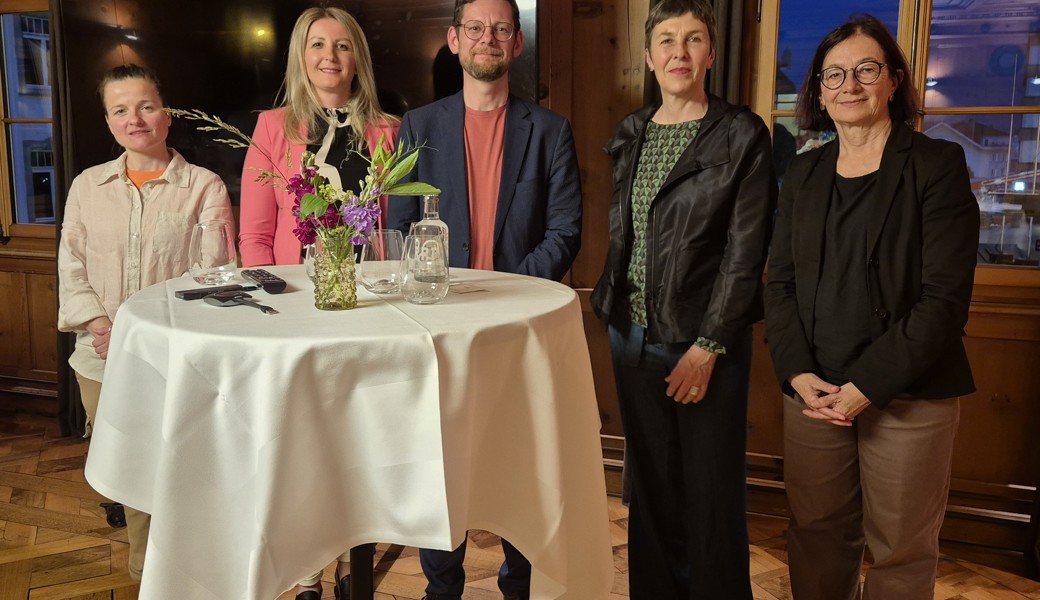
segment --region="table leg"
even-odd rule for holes
[[[374,586],[373,557],[375,549],[375,544],[366,544],[350,549],[351,574],[350,581],[350,600],[374,600]]]

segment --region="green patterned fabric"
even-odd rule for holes
[[[705,350],[718,354],[725,354],[726,350],[725,346],[718,342],[704,337],[699,337],[695,340],[694,345]]]
[[[651,202],[660,190],[667,176],[683,152],[695,137],[699,129],[700,119],[666,126],[649,121],[631,190],[631,206],[633,233],[633,245],[629,261],[627,276],[630,292],[628,299],[628,310],[631,321],[644,328],[648,327],[646,306],[647,225]]]

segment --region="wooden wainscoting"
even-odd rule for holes
[[[57,336],[56,324],[57,306],[57,278],[53,252],[15,252],[6,250],[0,254],[0,390],[53,397],[57,378],[56,368]]]

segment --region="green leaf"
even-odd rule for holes
[[[381,165],[385,163],[389,157],[389,153],[385,147],[385,141],[386,137],[385,134],[381,134],[376,147],[372,160],[373,164]]]
[[[383,177],[383,188],[393,187],[399,180],[412,171],[418,159],[418,152],[411,152],[397,163],[388,174]]]
[[[326,211],[329,204],[319,196],[310,192],[302,197],[301,201],[300,216],[300,220],[304,220],[310,215],[322,216]]]
[[[388,189],[383,189],[383,194],[387,195],[404,196],[409,196],[435,194],[440,194],[440,190],[427,183],[421,182],[409,182],[394,186]]]

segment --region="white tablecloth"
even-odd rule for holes
[[[174,298],[174,290],[199,287],[187,277],[143,289],[122,306],[117,315],[86,471],[87,480],[102,494],[153,515],[140,598],[145,599],[272,599],[349,547],[374,541],[449,550],[463,541],[467,528],[490,530],[508,539],[533,562],[532,599],[606,599],[613,577],[597,408],[578,299],[570,288],[550,281],[508,274],[453,269],[451,279],[487,290],[452,294],[439,304],[417,307],[396,296],[375,296],[359,288],[359,307],[351,311],[324,312],[314,309],[312,287],[301,267],[270,267],[290,285],[281,295],[252,292],[254,298],[281,311],[269,316],[251,307],[220,307]]]

